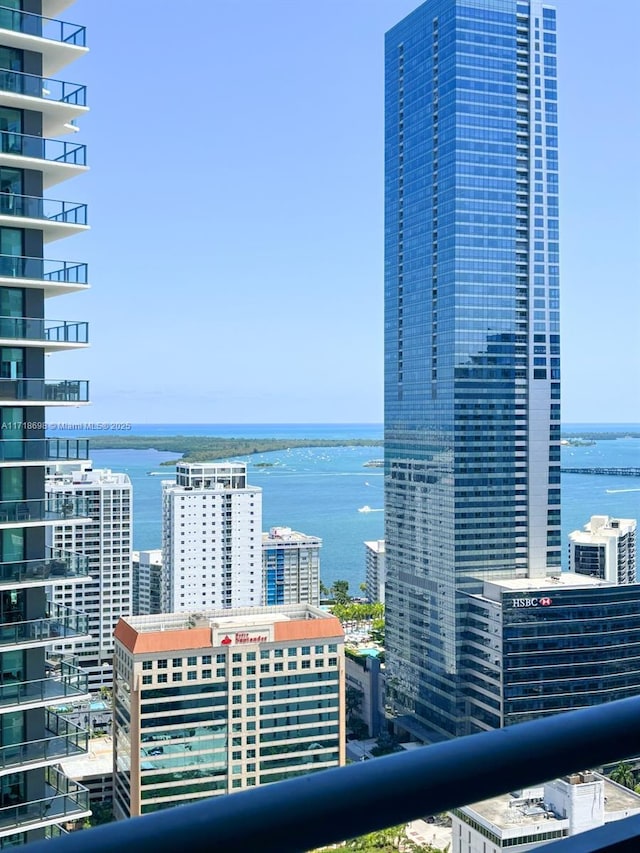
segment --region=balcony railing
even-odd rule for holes
[[[6,379],[0,378],[0,400],[39,401],[46,403],[67,402],[76,403],[89,402],[89,383],[85,380],[67,380],[59,381],[39,379]]]
[[[88,284],[88,268],[86,263],[9,255],[0,254],[0,277],[13,278],[23,278],[57,283]]]
[[[76,701],[88,694],[88,674],[72,662],[63,660],[60,664],[58,670],[46,678],[28,681],[21,681],[21,672],[3,673],[3,681],[0,685],[0,707],[20,707],[30,705],[36,706],[55,703],[61,700]]]
[[[0,216],[12,216],[85,226],[87,222],[87,205],[82,203],[70,202],[39,197],[16,194],[9,191],[1,191],[0,196]]]
[[[0,338],[11,339],[20,339],[46,342],[88,344],[88,323],[75,321],[59,321],[40,318],[8,317],[0,316]]]
[[[532,786],[586,768],[593,768],[640,754],[640,696],[564,714],[352,765],[181,806],[132,820],[121,821],[90,830],[90,836],[75,832],[65,838],[33,843],[29,853],[103,853],[161,850],[165,853],[181,853],[187,843],[190,853],[210,853],[212,846],[219,851],[259,851],[263,853],[298,853],[422,817],[446,811],[521,788]],[[640,817],[630,817],[540,848],[540,853],[597,853],[640,850]],[[627,842],[616,846],[618,838]]]
[[[0,28],[9,30],[81,47],[86,47],[86,28],[72,23],[10,8],[0,5]]]
[[[7,646],[19,646],[51,643],[86,635],[88,631],[88,616],[58,603],[47,601],[47,617],[25,621],[5,621],[0,624],[0,648]],[[1,618],[7,619],[8,614],[6,612]]]
[[[39,98],[50,101],[82,107],[86,107],[86,86],[79,84],[6,69],[0,67],[0,91],[10,92],[15,94]]]
[[[47,768],[46,777],[46,789],[52,793],[43,799],[7,806],[0,809],[0,831],[5,830],[10,827],[20,828],[32,824],[38,824],[44,822],[65,821],[89,812],[89,792],[85,787],[69,779],[60,772],[54,768]],[[48,839],[45,843],[51,843]]]
[[[0,501],[0,524],[68,520],[87,517],[88,504],[85,498],[63,495],[57,495],[52,497],[41,499],[10,500]]]
[[[86,145],[13,132],[0,130],[0,153],[16,155],[55,162],[82,166],[86,166]]]
[[[76,755],[86,753],[88,749],[88,731],[82,729],[50,710],[45,711],[45,730],[48,734],[46,738],[0,747],[0,770],[7,770],[12,768],[58,761]]]
[[[0,439],[0,462],[40,462],[85,460],[89,458],[89,439],[81,439],[50,438],[44,439],[17,439]]]
[[[43,559],[0,563],[0,586],[9,586],[27,583],[55,583],[82,578],[90,577],[88,558],[82,555],[55,549],[50,549],[50,555]]]

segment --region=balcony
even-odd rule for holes
[[[86,86],[79,84],[6,69],[0,67],[0,105],[20,109],[37,111],[42,114],[43,126],[42,131],[44,137],[57,137],[76,130],[71,122],[88,112],[86,104]]]
[[[0,652],[48,645],[88,636],[88,616],[63,605],[48,601],[46,618],[24,621],[12,621],[0,623]],[[0,618],[6,619],[9,614],[5,613]]]
[[[23,50],[33,51],[41,54],[43,61],[43,74],[48,75],[55,73],[64,66],[87,53],[85,27],[36,14],[17,10],[0,4],[0,36],[3,45]]]
[[[0,837],[31,828],[78,819],[91,813],[89,805],[89,792],[85,787],[69,779],[57,769],[51,767],[46,770],[46,797],[39,800],[13,804],[0,809]],[[53,843],[49,839],[43,843]]]
[[[15,194],[11,192],[1,192],[0,197],[0,226],[11,227],[32,228],[41,231],[45,243],[79,233],[88,230],[86,204]]]
[[[0,587],[9,587],[13,589],[46,585],[65,584],[76,581],[85,581],[90,579],[89,565],[87,556],[49,548],[50,555],[42,559],[14,562],[0,563]]]
[[[215,850],[269,853],[299,853],[368,833],[528,787],[589,767],[597,767],[640,754],[640,698],[632,698],[550,717],[398,754],[292,779],[157,812],[138,820],[119,821],[90,830],[91,836],[75,835],[33,844],[30,853],[77,853],[88,848],[93,853],[144,851],[160,847],[163,853],[182,853],[188,840],[189,853],[209,853],[215,838]],[[540,847],[540,853],[631,853],[640,849],[640,815],[619,820]]]
[[[43,185],[46,189],[62,181],[87,171],[85,145],[2,130],[0,134],[0,165],[16,168],[31,168],[43,173]]]
[[[87,499],[64,495],[57,495],[52,497],[42,499],[10,500],[0,501],[0,528],[36,526],[46,524],[66,523],[75,521],[86,522],[90,520],[87,515]]]
[[[25,405],[41,406],[52,405],[78,405],[89,402],[89,383],[85,380],[64,380],[60,381],[40,379],[6,379],[0,378],[0,405],[10,405],[18,401]]]
[[[44,766],[56,763],[63,759],[88,752],[88,732],[76,726],[52,711],[45,710],[45,737],[41,739],[0,747],[0,775],[11,772],[18,767],[22,769],[31,769],[38,766]]]
[[[88,326],[86,322],[55,320],[49,320],[42,318],[6,317],[0,316],[0,345],[13,346],[17,340],[24,346],[42,346],[46,352],[61,350],[82,348],[88,346]]]
[[[17,438],[0,440],[0,467],[20,467],[42,465],[51,462],[85,461],[89,459],[89,439],[68,439],[58,438],[36,439],[21,439]]]
[[[9,255],[0,254],[0,286],[19,286],[44,290],[45,298],[58,295],[62,295],[88,288],[88,268],[86,263]]]
[[[0,686],[0,713],[12,710],[27,710],[32,708],[74,703],[89,698],[88,675],[70,660],[62,660],[57,670],[46,678],[24,682],[20,672],[4,673],[3,682]]]

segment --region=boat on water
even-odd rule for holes
[[[358,512],[363,513],[367,513],[372,511],[371,507],[367,505],[364,506],[358,509]]]
[[[382,459],[373,459],[375,460],[370,460],[364,463],[363,462],[363,467],[384,467],[384,460]]]

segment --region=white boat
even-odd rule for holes
[[[358,509],[358,512],[365,513],[371,512],[373,510],[367,505],[364,506]]]

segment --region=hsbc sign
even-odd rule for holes
[[[553,600],[549,597],[539,597],[537,598],[516,598],[512,599],[512,606],[516,608],[522,608],[543,607],[550,606]]]

